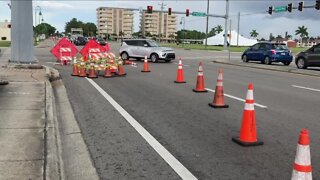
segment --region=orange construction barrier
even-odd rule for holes
[[[223,73],[221,68],[219,68],[219,72],[216,86],[215,91],[213,103],[209,103],[209,107],[210,106],[214,108],[228,108],[229,106],[225,104],[224,99],[223,81]]]
[[[149,68],[148,59],[147,61],[147,56],[145,56],[144,63],[143,70],[140,71],[143,72],[151,72]]]
[[[202,62],[199,63],[198,73],[196,87],[196,88],[192,90],[195,92],[207,92],[207,90],[205,88],[204,78],[203,71]]]
[[[70,75],[75,76],[79,76],[79,70],[76,57],[74,57],[73,68],[73,73]]]
[[[117,75],[120,76],[125,76],[126,74],[124,71],[124,70],[123,66],[121,62],[119,62],[118,67],[118,71]]]
[[[104,78],[105,76],[105,78],[109,78],[114,77],[111,72],[110,70],[110,66],[107,66],[105,70]]]
[[[184,79],[184,75],[182,66],[182,62],[181,58],[179,58],[179,62],[178,66],[177,75],[176,81],[173,82],[178,83],[186,83],[186,81]]]
[[[304,129],[303,128],[300,132],[296,155],[291,180],[312,180],[312,170],[310,153],[310,149],[309,145],[310,143],[309,134],[308,130]]]
[[[88,78],[96,78],[99,76],[97,76],[94,64],[91,64],[89,70]]]
[[[251,83],[248,85],[248,89],[244,110],[242,120],[242,124],[240,132],[240,138],[236,137],[232,138],[233,141],[243,146],[252,146],[263,145],[263,141],[258,141],[257,137],[256,124],[256,119],[254,107],[253,89],[253,85]]]
[[[86,67],[84,62],[81,62],[80,64],[79,73],[79,77],[87,77],[86,71]]]

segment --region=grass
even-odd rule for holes
[[[161,46],[163,46],[175,48],[193,49],[198,50],[205,50],[220,51],[224,50],[224,47],[222,46],[207,46],[207,48],[202,44],[180,44],[178,45],[174,43],[162,43]],[[241,47],[231,46],[229,48],[231,52],[241,52],[245,51],[248,47]],[[298,47],[294,48],[290,48],[294,54],[295,53],[300,52],[304,50],[308,49],[308,47]]]
[[[0,41],[0,47],[9,47],[11,45],[11,41]]]

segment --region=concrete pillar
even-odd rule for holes
[[[29,63],[34,62],[34,56],[33,35],[33,28],[32,5],[32,0],[11,0],[11,61],[25,63]]]

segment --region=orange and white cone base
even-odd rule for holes
[[[82,63],[80,64],[79,73],[79,77],[87,77],[86,70],[86,68],[82,66],[84,66],[84,64]]]
[[[258,140],[257,137],[256,123],[256,119],[254,107],[253,89],[253,85],[250,83],[248,86],[248,90],[245,105],[242,119],[242,123],[240,131],[240,137],[236,137],[232,138],[232,140],[240,145],[245,146],[254,146],[263,145],[263,142]]]
[[[125,74],[123,66],[124,65],[120,64],[118,66],[118,71],[117,75],[120,76],[126,76],[126,72]]]
[[[224,101],[224,96],[223,83],[223,79],[222,70],[223,69],[219,68],[219,72],[217,82],[216,89],[215,87],[214,99],[212,103],[209,103],[209,107],[210,106],[214,108],[228,108],[229,106],[230,105],[226,105]]]
[[[79,76],[79,69],[77,64],[73,64],[73,73],[70,75],[75,76]]]
[[[186,81],[184,79],[184,75],[182,66],[182,62],[180,58],[179,60],[178,68],[177,72],[177,76],[176,81],[173,82],[178,83],[186,83]]]
[[[196,88],[192,90],[195,92],[200,93],[208,92],[205,88],[204,78],[203,71],[202,63],[200,61],[199,66],[197,79]]]
[[[140,71],[143,72],[151,72],[149,68],[148,59],[147,61],[147,56],[145,56],[144,63],[143,70]]]
[[[110,78],[114,77],[111,72],[110,67],[107,67],[105,70],[104,78],[105,77],[106,78]]]
[[[304,129],[303,128],[300,132],[298,145],[297,146],[297,150],[294,164],[293,171],[292,175],[291,180],[312,180],[312,168],[311,163],[310,148],[309,144],[310,144],[309,134],[308,130]]]

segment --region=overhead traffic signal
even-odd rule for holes
[[[316,0],[315,9],[318,10],[320,9],[320,0]]]
[[[270,6],[268,12],[271,16],[272,14],[273,8],[274,7]]]
[[[186,9],[186,15],[188,18],[189,14],[189,9]]]
[[[304,2],[302,1],[303,2],[299,2],[298,5],[298,10],[300,11],[304,10],[303,9]]]
[[[293,12],[292,11],[293,4],[291,3],[289,3],[287,7],[287,11],[289,12]]]
[[[168,15],[171,15],[172,13],[172,8],[168,8]]]
[[[147,13],[150,13],[151,14],[153,10],[153,6],[147,6]]]

